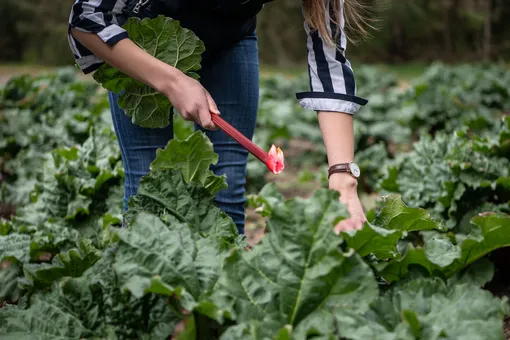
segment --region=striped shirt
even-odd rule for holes
[[[304,27],[307,34],[308,68],[310,83],[310,91],[297,93],[296,96],[302,107],[319,111],[325,111],[342,112],[350,114],[356,113],[367,101],[356,96],[356,85],[353,71],[349,62],[345,56],[347,41],[344,31],[343,0],[341,0],[341,26],[336,48],[325,43],[319,32],[311,29],[305,21]],[[71,35],[71,28],[81,31],[96,34],[106,43],[111,46],[124,39],[128,38],[127,32],[121,27],[130,15],[125,13],[127,6],[145,6],[152,0],[76,0],[72,8],[69,20],[69,28],[68,37],[70,46],[79,67],[84,73],[91,73],[104,63]],[[338,26],[332,21],[328,28],[332,32],[336,32]],[[329,0],[325,0],[329,9]]]

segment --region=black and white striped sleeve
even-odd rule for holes
[[[122,11],[129,0],[76,0],[72,8],[69,20],[69,25],[68,38],[71,49],[75,57],[77,64],[84,73],[89,73],[97,69],[104,62],[76,40],[71,33],[71,28],[88,33],[95,33],[105,42],[111,46],[128,37],[127,32],[119,26],[122,25]]]
[[[356,96],[356,85],[353,71],[350,62],[346,59],[345,54],[347,43],[347,39],[344,32],[343,0],[341,0],[341,9],[340,22],[341,28],[338,36],[337,47],[331,46],[324,41],[317,30],[311,30],[305,21],[305,29],[307,34],[308,66],[310,82],[310,92],[302,92],[296,94],[298,100],[302,107],[319,111],[331,111],[351,114],[355,113],[369,101]],[[335,23],[332,20],[328,28],[331,32],[336,32],[337,27]],[[330,0],[326,0],[328,8],[333,9],[330,5]]]

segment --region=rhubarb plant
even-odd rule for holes
[[[404,201],[414,207],[428,208],[435,216],[444,220],[452,228],[466,222],[479,212],[494,211],[510,212],[510,166],[508,146],[510,142],[510,116],[502,119],[496,134],[488,138],[472,137],[469,130],[460,130],[450,134],[439,133],[434,138],[426,136],[413,146],[413,150],[409,153],[401,156],[386,165],[384,178],[380,181],[380,187],[388,192],[400,193]]]
[[[34,285],[39,285],[43,282],[49,285],[62,276],[80,276],[87,267],[83,265],[83,261],[93,263],[90,259],[98,257],[94,249],[100,249],[110,242],[109,225],[121,225],[121,206],[123,170],[120,166],[120,155],[113,132],[108,129],[99,132],[91,131],[90,137],[80,146],[57,149],[47,156],[42,171],[42,176],[33,188],[32,203],[20,208],[12,220],[2,223],[0,238],[0,281],[3,287],[12,287],[0,290],[0,300],[16,301],[20,293],[34,290]],[[23,278],[23,271],[27,275],[23,283],[17,282]],[[8,261],[5,267],[2,261]],[[111,195],[109,199],[103,199]]]
[[[502,333],[502,319],[508,312],[507,303],[478,288],[493,277],[486,269],[479,274],[469,265],[491,250],[506,244],[500,233],[508,233],[508,216],[482,216],[474,221],[473,236],[480,227],[479,238],[466,238],[462,246],[478,249],[476,255],[464,260],[460,257],[454,271],[446,273],[451,279],[445,284],[435,270],[428,275],[402,270],[397,282],[392,284],[386,274],[390,266],[404,261],[408,254],[400,245],[411,240],[406,236],[422,232],[443,232],[424,210],[406,207],[396,195],[385,201],[372,226],[348,234],[336,235],[332,227],[349,216],[336,192],[323,188],[307,199],[297,198],[286,200],[270,186],[258,197],[254,198],[268,218],[268,234],[249,251],[230,218],[213,205],[214,194],[223,185],[207,185],[226,181],[208,169],[216,160],[211,143],[202,132],[196,132],[184,141],[173,141],[163,150],[159,151],[149,174],[142,179],[144,189],[132,198],[125,228],[101,227],[109,242],[98,242],[99,238],[78,237],[74,247],[63,248],[49,263],[32,262],[33,235],[37,235],[42,225],[30,226],[27,219],[24,230],[2,223],[2,229],[7,235],[1,237],[2,258],[13,260],[16,265],[23,267],[23,277],[18,279],[18,286],[25,291],[21,304],[0,308],[0,337],[5,338],[28,339],[35,336],[42,338],[114,338],[265,339],[280,338],[305,339],[309,337],[360,339],[374,334],[382,338],[437,339],[441,336],[466,337],[476,328],[477,336],[498,338]],[[439,262],[425,250],[425,260],[438,267],[446,265]],[[465,294],[469,294],[471,301],[469,312],[463,306]],[[74,152],[59,152],[73,159]],[[432,238],[425,238],[427,247],[433,244]],[[187,151],[197,149],[200,157]],[[449,306],[448,312],[437,306]],[[390,316],[389,325],[382,317]],[[475,254],[467,248],[465,254]]]
[[[444,278],[451,278],[460,273],[496,249],[510,246],[510,215],[502,213],[488,212],[472,218],[462,231],[452,235],[445,225],[432,217],[426,209],[408,207],[402,200],[400,195],[393,194],[382,198],[380,209],[374,218],[359,231],[351,231],[341,233],[347,247],[366,259],[378,276],[388,283],[404,280],[416,269],[423,275]],[[268,184],[259,194],[250,197],[250,205],[258,207],[257,211],[267,217],[273,217],[277,206],[285,200],[276,190],[274,184]]]

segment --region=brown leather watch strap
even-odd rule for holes
[[[328,171],[328,179],[330,178],[332,174],[337,173],[350,173],[349,163],[344,163],[340,164],[337,164],[330,167]]]

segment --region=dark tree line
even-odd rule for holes
[[[420,60],[469,61],[510,59],[510,20],[510,0],[363,0],[371,19],[370,23],[377,29],[368,31],[372,34],[369,39],[357,42],[356,46],[350,45],[348,53],[360,61],[393,63]],[[264,59],[277,63],[284,64],[290,61],[300,60],[304,55],[303,46],[302,17],[299,0],[279,0],[269,4],[260,19],[261,55]]]
[[[421,60],[469,61],[510,59],[510,21],[504,19],[510,17],[510,0],[364,0],[369,9],[380,8],[379,1],[384,1],[384,10],[372,10],[377,30],[370,30],[372,37],[348,48],[350,55],[361,61],[386,63]],[[49,64],[65,64],[72,63],[72,56],[67,43],[67,22],[70,8],[74,0],[0,0],[0,61],[20,61]],[[282,65],[291,63],[302,62],[306,56],[305,41],[300,0],[278,0],[266,6],[259,19],[260,55],[264,62]]]

